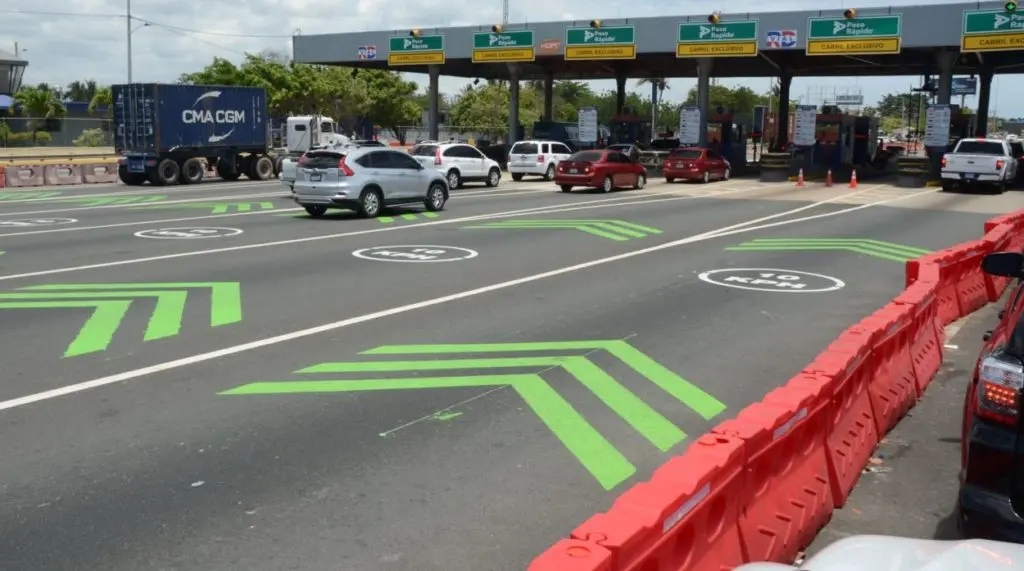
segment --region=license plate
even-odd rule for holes
[[[127,168],[128,172],[137,173],[141,173],[145,172],[145,165],[144,161],[128,161]]]
[[[972,180],[976,179],[978,175],[976,174],[965,174],[965,179],[970,180]]]
[[[314,173],[309,175],[309,180],[312,182],[318,182],[322,180],[322,175],[318,173]]]
[[[570,169],[567,171],[571,174],[576,174],[578,173],[578,169]]]

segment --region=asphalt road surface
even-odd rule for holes
[[[8,191],[0,194],[0,391],[0,558],[4,570],[401,570],[521,569],[537,554],[709,428],[787,380],[843,329],[890,299],[902,286],[903,260],[980,235],[984,219],[1013,209],[1020,195],[967,196],[865,183],[857,189],[734,181],[706,185],[650,183],[643,191],[562,194],[550,183],[528,181],[459,190],[436,217],[410,207],[367,221],[342,212],[313,220],[289,201],[278,183],[205,184],[194,188],[156,189],[107,186]]]

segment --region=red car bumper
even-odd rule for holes
[[[590,174],[576,174],[556,173],[554,181],[557,186],[567,185],[585,187],[596,187],[600,186],[600,182],[595,181],[594,175]]]
[[[667,178],[690,180],[700,180],[703,176],[703,171],[698,168],[663,168],[663,175]]]

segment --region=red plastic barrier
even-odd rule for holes
[[[868,392],[869,378],[872,372],[870,360],[871,352],[867,337],[846,331],[803,371],[812,375],[822,376],[831,381],[822,387],[830,391],[830,428],[827,445],[829,464],[829,479],[835,508],[841,508],[855,485],[863,468],[867,463],[879,438]]]
[[[743,509],[738,523],[746,561],[793,561],[800,550],[809,545],[819,530],[826,525],[832,515],[833,503],[828,476],[826,449],[827,424],[830,420],[820,386],[815,391],[800,387],[786,386],[774,390],[761,402],[753,404],[742,410],[736,418],[719,424],[712,432],[737,437],[745,442],[745,466],[741,502]]]
[[[1018,211],[990,219],[985,223],[984,228],[986,235],[998,226],[1005,224],[1009,224],[1013,229],[1007,251],[1021,252],[1024,251],[1024,210],[1018,210]]]
[[[1009,223],[1005,223],[997,226],[986,232],[983,239],[988,245],[989,252],[1002,252],[1013,251],[1011,244],[1015,229],[1013,224]],[[983,273],[987,295],[987,301],[991,302],[995,302],[999,300],[1009,283],[1010,278],[990,275]]]
[[[981,268],[981,264],[984,257],[991,252],[991,243],[981,240],[975,240],[955,246],[953,250],[959,253],[958,261],[955,272],[956,291],[960,312],[958,319],[964,317],[985,306],[988,302],[985,275]]]
[[[0,167],[0,189],[4,188],[5,186],[5,176],[4,171],[5,167],[1,166]]]
[[[923,394],[928,385],[938,372],[943,359],[944,337],[943,327],[939,323],[938,313],[939,301],[937,293],[940,288],[937,283],[922,280],[910,287],[894,299],[895,304],[913,307],[913,327],[916,331],[910,354],[912,358],[919,397]]]
[[[733,568],[745,562],[740,541],[738,524],[743,481],[743,441],[723,435],[705,434],[695,441],[683,455],[673,457],[656,471],[650,481],[636,485],[619,497],[607,513],[597,513],[572,532],[572,538],[601,545],[612,553],[611,571],[716,571]]]
[[[889,432],[916,403],[918,396],[917,384],[912,355],[912,348],[917,331],[915,323],[913,306],[890,303],[863,320],[850,330],[860,332],[869,338],[872,372],[869,379],[868,389],[877,432],[880,436]]]
[[[612,554],[606,549],[593,543],[572,539],[562,539],[532,561],[527,571],[612,571]]]

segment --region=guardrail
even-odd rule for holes
[[[907,262],[905,290],[892,301],[846,330],[794,378],[710,431],[656,470],[650,480],[637,484],[620,496],[608,511],[595,514],[529,564],[529,571],[717,571],[759,561],[791,563],[828,522],[834,509],[842,508],[878,443],[917,402],[939,370],[943,358],[944,326],[998,300],[1010,281],[981,272],[981,258],[993,251],[1024,251],[1024,210],[987,220],[982,237]]]

